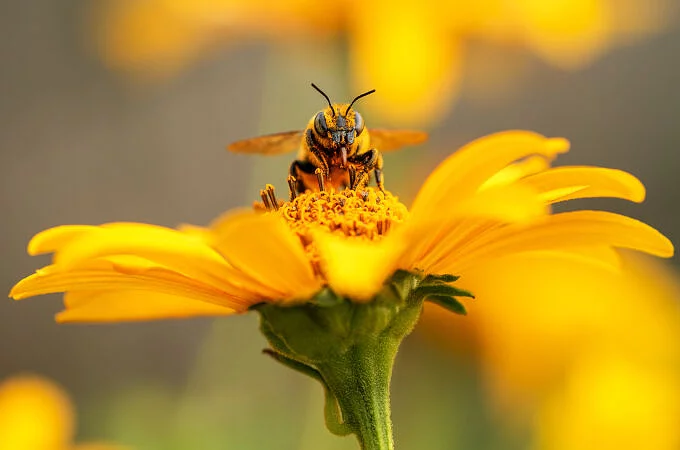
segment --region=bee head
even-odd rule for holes
[[[312,83],[313,87],[322,94],[327,101],[329,106],[324,110],[317,113],[314,119],[314,130],[318,136],[329,141],[333,148],[343,150],[344,155],[348,151],[346,147],[354,144],[355,137],[361,134],[364,129],[364,121],[361,115],[357,112],[351,109],[352,105],[359,99],[376,91],[374,90],[368,91],[354,98],[350,104],[333,104],[328,97],[322,90]],[[345,162],[346,157],[343,155],[343,162]]]

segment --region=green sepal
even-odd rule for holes
[[[271,349],[264,349],[263,353],[271,357],[285,366],[310,377],[318,381],[322,384],[324,391],[324,413],[326,428],[333,434],[339,436],[346,436],[354,432],[350,425],[342,421],[340,409],[337,398],[328,387],[319,371],[312,367],[300,362],[287,357]]]
[[[390,279],[388,283],[392,289],[397,295],[400,300],[406,301],[419,284],[422,278],[422,276],[418,273],[414,273],[403,270],[397,270]]]
[[[454,297],[443,295],[429,295],[425,300],[436,304],[456,314],[463,315],[468,315],[465,306],[461,303]]]
[[[422,285],[417,288],[414,295],[424,298],[431,296],[467,297],[474,298],[474,295],[468,291],[460,289],[448,284],[441,283],[437,284]]]
[[[310,301],[310,302],[323,307],[332,307],[342,302],[343,298],[339,296],[332,290],[326,287],[317,293]]]
[[[312,377],[318,381],[323,382],[323,379],[319,372],[314,368],[303,363],[292,359],[281,354],[271,349],[262,349],[262,353],[268,356],[290,368],[305,375]]]
[[[458,280],[460,277],[455,275],[449,274],[443,274],[439,275],[433,274],[429,274],[422,280],[421,285],[437,284],[444,283],[452,283]]]

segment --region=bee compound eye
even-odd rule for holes
[[[357,136],[361,134],[364,129],[364,121],[362,116],[357,112],[355,112],[355,127],[356,134]]]
[[[322,136],[326,136],[328,132],[328,128],[323,110],[317,113],[314,122],[314,126],[315,130],[318,134]]]

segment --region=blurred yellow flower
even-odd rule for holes
[[[75,422],[73,407],[67,396],[57,385],[42,377],[31,375],[23,375],[9,378],[0,383],[0,449],[12,450],[122,450],[122,448],[104,444],[74,444]]]
[[[549,205],[566,200],[593,197],[614,197],[639,202],[644,199],[644,187],[635,177],[619,170],[581,166],[549,168],[550,161],[568,149],[568,141],[524,131],[511,131],[491,135],[472,142],[448,158],[427,179],[409,211],[392,195],[369,188],[366,192],[306,192],[290,202],[271,202],[271,212],[232,212],[217,220],[210,228],[188,227],[177,230],[137,223],[114,223],[97,226],[74,225],[52,228],[36,235],[29,245],[29,254],[54,252],[54,262],[18,283],[9,294],[16,299],[64,291],[66,310],[58,315],[58,321],[117,321],[241,313],[261,302],[288,304],[306,302],[326,285],[338,294],[359,302],[371,300],[389,277],[401,269],[426,275],[451,274],[465,279],[479,269],[495,282],[494,262],[508,255],[530,253],[555,259],[574,258],[610,268],[619,264],[613,248],[629,248],[664,257],[672,256],[673,246],[660,232],[632,218],[601,211],[576,211],[550,215]],[[534,291],[537,280],[529,270],[520,278],[526,291]],[[495,294],[501,303],[505,293]]]
[[[631,254],[619,254],[619,267],[615,269],[578,259],[535,254],[513,255],[486,265],[483,269],[468,272],[459,285],[476,293],[478,301],[470,307],[470,316],[462,321],[431,308],[425,314],[423,330],[433,333],[443,342],[460,342],[461,327],[475,350],[499,418],[515,426],[533,428],[537,450],[598,449],[630,449],[671,450],[680,446],[680,347],[680,284],[674,274],[657,262]],[[532,273],[532,289],[526,289],[526,273]]]
[[[677,426],[680,415],[680,385],[677,367],[672,370],[662,367],[655,367],[634,361],[624,354],[596,354],[580,358],[567,374],[564,386],[552,392],[540,410],[537,420],[537,448],[541,450],[592,450],[611,449],[624,450],[628,449],[673,450],[680,447],[680,433]]]
[[[663,27],[670,15],[671,2],[667,0],[535,0],[425,1],[397,0],[346,1],[339,5],[303,0],[290,0],[285,2],[230,0],[109,0],[97,6],[91,20],[100,54],[110,67],[144,76],[166,75],[174,72],[211,50],[246,40],[264,40],[280,43],[308,41],[320,46],[317,51],[330,51],[322,44],[340,35],[348,40],[351,77],[356,91],[375,86],[381,93],[369,107],[375,106],[387,119],[411,125],[429,123],[446,111],[458,92],[464,65],[464,54],[472,41],[487,41],[495,44],[524,46],[549,62],[563,68],[575,68],[583,66],[611,47],[626,42]]]

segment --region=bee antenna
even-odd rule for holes
[[[376,92],[375,88],[371,90],[361,94],[354,98],[347,108],[344,114],[345,115],[348,113],[354,103],[361,98]]]
[[[313,83],[311,83],[311,86],[315,89],[326,99],[333,114],[334,117],[335,115],[335,111],[333,107],[332,103],[328,95],[325,93],[317,86]]]

